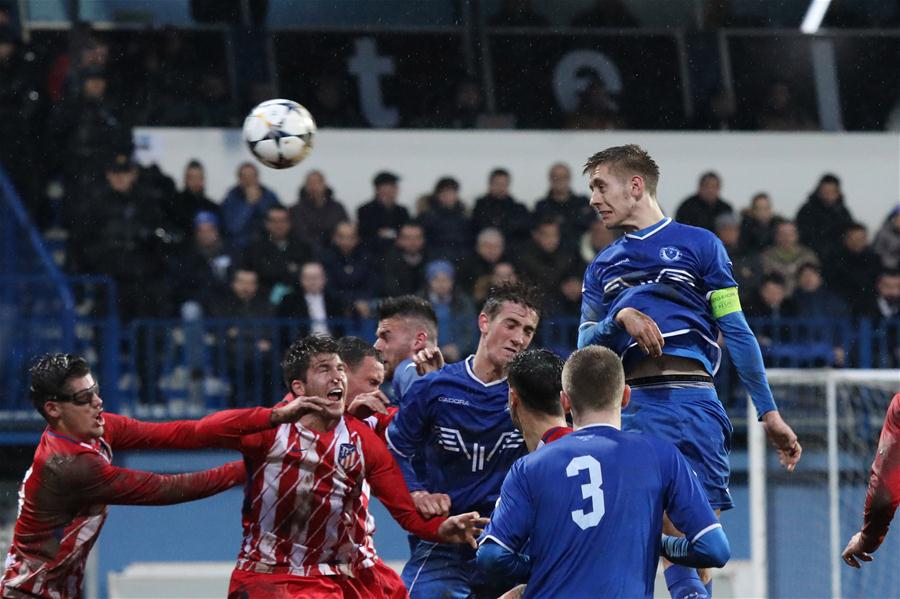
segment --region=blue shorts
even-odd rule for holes
[[[411,555],[402,572],[401,577],[409,593],[411,599],[481,599],[500,596],[507,588],[494,589],[490,582],[483,579],[476,566],[475,559],[475,551],[467,545],[451,545],[428,542],[411,535],[409,539]]]
[[[632,388],[630,403],[622,411],[622,428],[626,431],[645,433],[671,442],[680,450],[698,476],[713,509],[726,510],[734,507],[728,487],[730,471],[729,456],[733,429],[712,384],[677,385],[657,384]]]

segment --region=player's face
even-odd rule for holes
[[[632,213],[636,204],[635,189],[627,182],[611,171],[609,165],[601,164],[590,175],[589,185],[591,192],[591,205],[598,214],[607,228],[625,227],[631,224]]]
[[[347,401],[351,401],[358,395],[364,393],[370,393],[378,390],[383,383],[385,378],[385,369],[383,364],[373,357],[367,355],[354,371],[352,370],[347,373]]]
[[[66,396],[59,401],[45,402],[45,409],[50,416],[58,420],[58,429],[80,440],[87,440],[100,437],[104,434],[103,402],[99,395],[99,389],[92,375],[88,374],[82,377],[73,378],[66,382],[63,390]]]
[[[505,367],[514,356],[528,347],[535,333],[539,318],[534,310],[523,305],[511,302],[504,302],[499,312],[491,320],[483,313],[479,318],[479,325],[487,355],[491,363],[499,367]]]
[[[326,410],[328,415],[337,418],[343,414],[347,387],[347,377],[344,364],[337,354],[326,353],[313,356],[307,370],[303,393],[307,396],[313,396],[325,398],[331,401]]]
[[[393,317],[380,320],[376,332],[375,349],[380,353],[384,364],[386,379],[392,379],[395,370],[399,363],[412,356],[414,352],[421,348],[416,348],[416,332],[412,324],[401,317]]]

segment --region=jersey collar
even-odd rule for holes
[[[575,429],[574,433],[575,432],[579,432],[591,428],[602,427],[606,427],[611,428],[617,430],[621,430],[618,428],[611,424],[607,423],[595,423],[591,424]]]
[[[671,223],[673,221],[669,216],[646,228],[630,233],[625,236],[634,239],[643,240],[648,238]]]
[[[495,381],[488,383],[481,381],[475,374],[471,366],[474,361],[474,355],[469,355],[464,361],[465,366],[467,374],[475,381],[485,387],[491,387],[506,382],[507,378],[508,377],[504,377]]]

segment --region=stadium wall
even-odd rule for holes
[[[378,170],[391,170],[402,176],[400,203],[412,207],[419,195],[430,191],[438,178],[449,174],[460,180],[462,197],[470,207],[474,199],[485,192],[488,173],[495,167],[506,167],[512,174],[512,194],[530,205],[547,192],[547,168],[556,161],[566,162],[578,173],[586,157],[604,147],[637,142],[649,151],[661,166],[660,201],[664,210],[672,214],[682,199],[694,193],[699,175],[708,170],[718,171],[723,179],[722,196],[738,210],[746,206],[755,191],[770,192],[776,212],[792,218],[824,172],[833,172],[841,178],[848,205],[853,215],[873,232],[881,225],[891,207],[900,200],[900,136],[894,133],[861,134],[797,133],[672,133],[601,131],[593,132],[459,131],[384,131],[339,129],[319,131],[312,155],[299,167],[278,172],[261,166],[263,184],[273,189],[285,204],[294,204],[305,173],[312,169],[321,169],[338,197],[352,213],[372,196],[371,179]],[[207,168],[207,191],[217,201],[235,184],[237,164],[252,159],[237,129],[138,128],[135,132],[139,161],[158,163],[162,170],[181,183],[183,168],[192,157],[201,160]],[[586,192],[586,180],[575,178],[575,189]]]

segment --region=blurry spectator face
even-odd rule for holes
[[[385,367],[380,361],[371,356],[366,356],[357,366],[355,369],[348,369],[347,374],[347,388],[346,397],[350,400],[363,393],[371,393],[378,390],[384,381],[385,375]]]
[[[598,252],[610,244],[615,238],[611,230],[607,228],[602,219],[598,219],[593,221],[590,228],[590,234],[591,246]]]
[[[817,196],[825,205],[830,206],[836,203],[840,199],[841,193],[839,186],[832,182],[825,182],[820,184],[817,191]]]
[[[508,176],[501,174],[497,174],[489,179],[489,194],[494,197],[503,198],[507,197],[509,194],[510,179]]]
[[[210,222],[202,222],[197,225],[195,229],[195,238],[196,244],[202,248],[211,248],[217,245],[220,239],[219,234],[218,227],[214,224]]]
[[[317,295],[323,293],[326,285],[326,278],[323,266],[320,263],[312,262],[303,265],[300,276],[300,282],[304,293],[307,294]]]
[[[740,227],[736,224],[725,224],[716,228],[716,234],[726,248],[733,248],[738,246],[740,235]]]
[[[9,59],[13,54],[15,50],[15,45],[11,43],[4,42],[0,42],[0,61],[5,61]],[[1,22],[0,26],[2,26]]]
[[[582,298],[582,280],[573,276],[569,276],[562,281],[560,290],[566,299],[571,302],[580,302]]]
[[[890,304],[895,304],[900,303],[900,275],[894,274],[889,272],[881,275],[878,280],[877,287],[878,296],[886,300]]]
[[[453,292],[454,281],[453,277],[445,273],[441,272],[433,276],[429,281],[429,288],[430,292],[442,297],[448,296]]]
[[[706,176],[701,181],[698,188],[698,196],[704,201],[708,203],[714,203],[719,196],[721,188],[721,183],[718,177],[712,176]]]
[[[751,217],[755,220],[762,223],[767,223],[771,221],[773,214],[772,215],[771,199],[766,195],[758,195],[752,200],[750,212]]]
[[[549,171],[549,179],[551,194],[556,195],[568,195],[570,190],[571,178],[571,173],[569,168],[563,164],[554,164]]]
[[[202,168],[194,167],[189,167],[185,173],[185,189],[194,194],[202,194],[205,189],[205,174]]]
[[[503,262],[495,265],[493,272],[491,284],[495,286],[505,283],[512,283],[517,282],[518,279],[513,265],[507,262]]]
[[[346,254],[351,253],[357,246],[359,242],[357,228],[355,224],[345,222],[339,224],[335,229],[333,237],[333,241],[340,251]]]
[[[458,190],[452,187],[445,187],[438,192],[436,196],[439,204],[443,207],[448,208],[452,208],[456,206],[459,200],[459,195]]]
[[[817,268],[802,268],[798,274],[798,280],[797,280],[799,288],[806,292],[813,292],[819,289],[823,283],[822,278]]]
[[[238,172],[238,183],[240,187],[245,189],[251,187],[259,186],[259,177],[257,168],[253,165],[248,163],[241,166]]]
[[[790,88],[785,83],[775,83],[770,90],[770,104],[775,111],[782,112],[788,109],[792,103],[792,96]]]
[[[375,187],[375,193],[376,199],[383,203],[390,205],[395,203],[398,195],[399,189],[398,185],[395,183],[383,183]]]
[[[286,240],[290,232],[291,224],[288,211],[280,208],[268,210],[266,218],[265,227],[270,237],[270,239],[277,242]]]
[[[483,260],[490,264],[496,263],[502,256],[504,252],[505,245],[502,233],[496,230],[489,230],[485,229],[478,237],[476,250]]]
[[[417,254],[423,251],[425,244],[425,237],[422,227],[415,225],[403,225],[400,230],[396,243],[401,251],[408,254]]]
[[[108,63],[109,53],[109,47],[104,43],[95,40],[81,51],[81,66],[104,66]]]
[[[845,232],[844,237],[844,244],[848,251],[855,254],[863,252],[868,245],[867,231],[863,228],[854,227]]]
[[[779,308],[785,299],[785,291],[784,286],[773,281],[767,281],[762,286],[759,293],[761,298],[766,305],[773,309]]]
[[[304,187],[308,195],[316,199],[324,197],[326,190],[326,183],[323,175],[318,171],[311,171],[307,176],[304,185]]]
[[[84,98],[93,99],[99,99],[104,97],[107,86],[107,81],[101,77],[94,76],[84,80],[82,89]]]
[[[775,234],[775,244],[779,247],[785,249],[793,248],[798,243],[798,233],[795,224],[791,222],[783,222],[777,226]]]
[[[248,270],[237,270],[232,281],[232,290],[237,297],[243,301],[248,301],[254,298],[258,289],[258,277],[256,272]]]
[[[560,240],[559,224],[555,223],[546,223],[539,226],[533,234],[533,238],[542,251],[549,253],[553,253],[559,248]]]
[[[477,83],[469,81],[465,81],[458,86],[456,99],[458,107],[463,110],[473,112],[477,111],[481,108],[482,102],[481,90]]]
[[[107,171],[106,176],[108,183],[113,190],[119,193],[126,193],[130,192],[137,178],[137,170],[132,168],[132,169],[121,171],[115,170]]]

